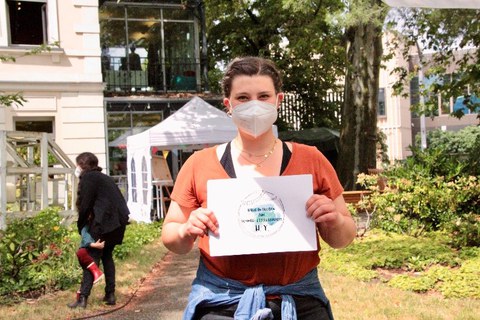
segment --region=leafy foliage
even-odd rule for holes
[[[7,229],[2,234],[0,240],[0,296],[13,293],[20,294],[28,291],[37,290],[41,291],[64,288],[75,282],[79,274],[71,271],[74,265],[78,264],[74,253],[78,245],[78,241],[72,241],[71,232],[65,227],[61,225],[61,219],[56,208],[47,208],[34,217],[16,220],[9,223]]]
[[[82,270],[77,260],[76,253],[80,240],[76,228],[63,226],[57,209],[49,208],[44,210],[34,217],[12,221],[0,236],[0,301],[7,302],[12,302],[24,296],[36,295],[55,290],[66,289],[78,284],[81,279]],[[127,228],[123,244],[115,247],[114,258],[120,261],[139,250],[142,246],[158,238],[161,230],[161,224],[158,222],[150,224],[131,223]]]
[[[425,167],[431,167],[436,163],[443,163],[444,169],[439,170],[439,174],[447,176],[456,174],[477,176],[480,175],[480,144],[480,126],[468,126],[457,132],[450,131],[436,130],[429,131],[427,135],[427,144],[429,147],[423,152],[417,148],[413,148],[414,156],[423,157],[427,158],[431,156],[432,165],[425,164]],[[420,136],[417,135],[415,145],[420,145]]]
[[[14,105],[14,104],[19,105],[23,105],[24,102],[26,102],[21,93],[16,93],[12,94],[4,94],[0,95],[0,106],[10,107]]]
[[[475,99],[471,99],[472,95],[480,97],[478,83],[480,79],[480,50],[471,50],[480,47],[480,22],[478,10],[456,9],[443,10],[435,9],[397,9],[396,13],[390,16],[389,24],[398,26],[402,33],[401,41],[406,41],[403,52],[406,58],[409,54],[408,49],[420,45],[422,51],[429,51],[434,52],[428,61],[422,61],[425,67],[425,76],[438,79],[433,85],[421,88],[421,94],[425,96],[441,96],[446,100],[465,95],[465,90],[469,87],[469,92],[465,97],[464,105],[473,113],[478,112],[480,105]],[[398,94],[405,95],[405,91],[412,76],[418,74],[418,68],[409,70],[400,67],[395,71],[399,76],[399,80],[394,86]],[[427,99],[424,110],[418,105],[413,107],[418,114],[426,113],[432,115],[438,110],[437,99]],[[451,114],[456,117],[461,118],[464,114],[463,109]],[[456,70],[454,76],[444,77],[451,69]],[[462,55],[458,54],[461,49]]]
[[[344,51],[341,28],[327,23],[327,15],[343,7],[341,1],[331,0],[319,2],[299,1],[262,1],[240,2],[220,0],[205,1],[207,20],[207,31],[210,55],[209,70],[220,69],[234,57],[250,55],[267,57],[276,62],[284,76],[284,91],[295,95],[302,102],[297,105],[292,105],[293,112],[299,117],[301,129],[319,126],[325,126],[338,129],[338,104],[325,101],[328,92],[336,92],[341,91],[336,82],[344,73]],[[218,72],[209,72],[211,83],[219,83]]]
[[[434,290],[449,298],[458,297],[480,298],[480,248],[467,248],[460,250],[452,249],[449,244],[449,236],[442,232],[429,233],[424,236],[416,238],[410,236],[384,232],[377,229],[369,232],[367,237],[358,238],[347,248],[340,250],[332,249],[326,245],[322,246],[320,268],[339,274],[347,275],[363,281],[369,281],[377,279],[386,283],[390,286],[410,291],[423,292]]]
[[[387,187],[382,191],[378,189],[376,176],[358,175],[357,182],[373,192],[360,204],[368,208],[375,208],[375,213],[373,217],[373,225],[389,232],[405,233],[410,235],[417,236],[429,231],[444,231],[451,235],[451,244],[456,247],[480,245],[480,187],[478,159],[480,140],[480,127],[470,127],[456,133],[436,131],[429,134],[429,148],[422,150],[413,147],[413,155],[404,161],[386,170],[383,174],[388,180]]]
[[[377,207],[373,217],[373,225],[381,228],[386,231],[404,233],[415,236],[430,231],[445,230],[452,235],[451,242],[458,246],[480,245],[480,224],[478,220],[479,216],[480,182],[477,177],[460,177],[453,182],[447,181],[442,177],[428,178],[419,174],[413,175],[409,178],[388,176],[388,186],[382,191],[375,190],[366,200],[370,206]]]
[[[115,247],[114,253],[114,258],[122,260],[129,256],[132,252],[136,252],[143,246],[155,240],[160,236],[162,224],[158,221],[151,224],[137,223],[132,223],[128,226],[126,230],[123,244]]]

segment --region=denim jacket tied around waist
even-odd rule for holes
[[[270,286],[259,285],[251,287],[245,285],[238,281],[217,276],[210,271],[200,258],[199,266],[193,283],[187,306],[184,313],[183,320],[190,320],[194,318],[196,306],[220,307],[239,303],[233,319],[244,320],[249,320],[272,319],[273,317],[270,309],[266,307],[266,295],[280,295],[282,298],[281,308],[282,320],[297,320],[295,303],[292,295],[310,296],[321,300],[326,306],[330,319],[333,320],[333,316],[330,304],[322,288],[318,278],[317,269],[315,268],[297,282],[283,286],[276,285]]]

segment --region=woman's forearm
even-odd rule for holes
[[[333,248],[343,248],[349,245],[354,239],[356,235],[356,226],[354,221],[352,217],[350,216],[343,215],[343,223],[334,227],[321,224],[320,223],[319,228],[320,234],[323,240]]]
[[[191,251],[194,245],[195,239],[191,236],[187,235],[184,231],[185,224],[171,221],[163,225],[162,230],[162,241],[167,248],[171,251],[180,254],[185,254]]]

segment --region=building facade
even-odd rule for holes
[[[393,84],[397,79],[392,71],[398,67],[403,67],[410,71],[420,68],[419,54],[416,48],[409,50],[409,55],[406,60],[398,49],[391,59],[383,63],[384,67],[380,71],[379,89],[377,114],[378,118],[377,124],[379,128],[386,136],[386,143],[388,147],[388,156],[390,161],[401,160],[411,155],[410,146],[415,144],[415,136],[421,132],[421,118],[411,110],[411,106],[419,103],[419,76],[413,78],[407,91],[409,97],[394,96]],[[439,109],[431,116],[425,116],[425,131],[439,129],[446,131],[457,131],[467,126],[479,124],[476,113],[471,113],[462,105],[463,97],[451,97],[447,98],[440,96],[423,97],[427,99],[434,99]],[[453,117],[450,113],[456,110],[461,107],[466,113],[461,119]],[[453,63],[446,71],[443,79],[453,76],[456,70]],[[424,77],[423,84],[427,87],[439,79]],[[432,54],[423,54],[425,62],[423,67],[426,71]],[[466,94],[470,93],[472,88],[465,88]],[[457,55],[462,55],[466,52],[458,52]],[[385,41],[384,48],[389,47]]]
[[[21,93],[25,101],[23,105],[15,104],[10,108],[0,108],[0,130],[37,131],[47,132],[52,135],[56,142],[73,160],[80,152],[88,150],[98,155],[101,165],[112,175],[126,175],[126,136],[140,132],[160,122],[191,99],[196,94],[214,105],[221,99],[205,93],[205,64],[201,64],[201,22],[203,6],[201,1],[192,1],[193,5],[181,0],[153,1],[109,1],[87,0],[58,1],[54,0],[2,0],[0,4],[0,56],[10,58],[0,62],[0,93],[5,94]],[[41,52],[30,54],[40,48]]]
[[[208,94],[206,75],[203,9],[202,1],[169,0],[165,1],[117,1],[77,0],[66,1],[46,0],[1,0],[0,5],[0,56],[15,58],[0,60],[0,94],[22,93],[26,103],[8,108],[0,107],[0,130],[37,131],[48,132],[71,159],[86,149],[97,154],[103,167],[112,175],[126,175],[126,136],[140,132],[160,122],[196,95],[217,106],[222,98]],[[393,95],[391,71],[398,66],[409,67],[409,62],[399,54],[389,60],[380,74],[378,127],[387,135],[388,155],[391,160],[403,159],[410,154],[409,147],[420,128],[419,118],[411,114],[410,105],[415,102],[415,95],[405,98]],[[440,101],[437,117],[425,119],[427,129],[457,130],[465,126],[478,123],[475,114],[468,114],[460,120],[448,115],[455,107],[457,100],[452,98],[448,101]],[[48,45],[49,50],[34,54],[29,53],[43,45]]]
[[[88,0],[59,1],[53,0],[17,1],[5,0],[0,2],[0,55],[16,59],[0,62],[0,93],[5,94],[21,93],[26,101],[23,105],[15,104],[10,108],[0,107],[0,130],[37,131],[47,132],[53,136],[57,144],[73,159],[82,151],[88,150],[98,155],[102,165],[106,165],[105,121],[102,73],[100,65],[100,31],[98,21],[98,1]],[[35,54],[30,53],[35,50],[46,44],[49,49]]]

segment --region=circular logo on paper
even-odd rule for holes
[[[247,234],[256,237],[265,237],[273,234],[277,232],[282,228],[285,218],[285,212],[283,204],[280,198],[269,192],[260,190],[250,194],[241,201],[238,211],[238,220],[241,230]]]

